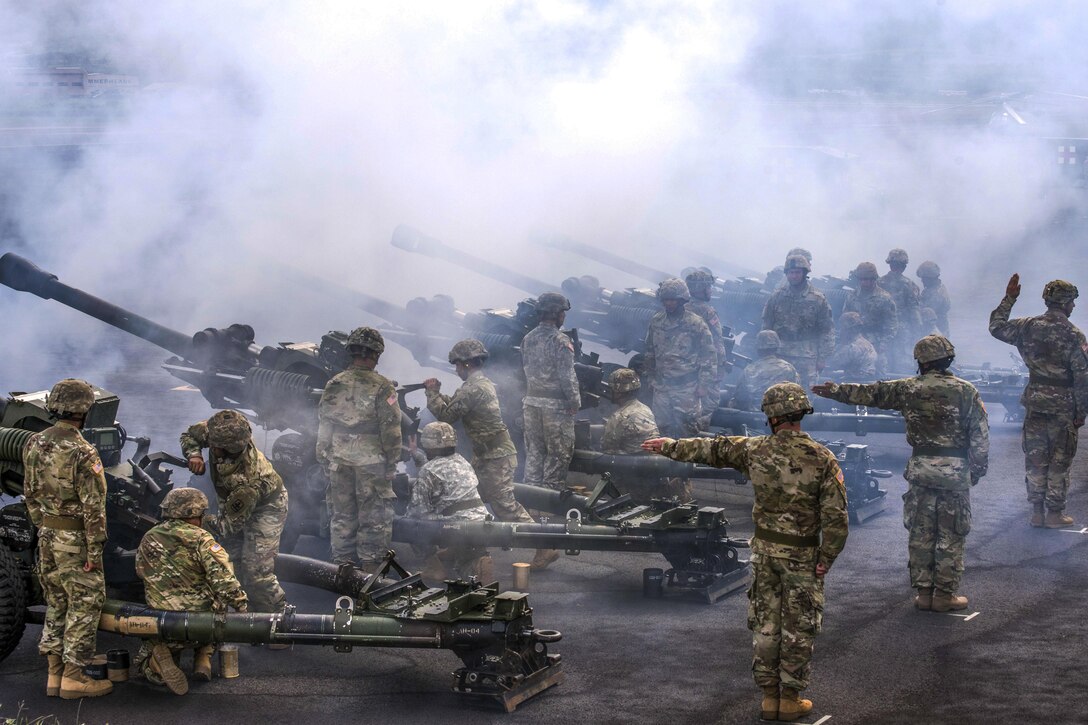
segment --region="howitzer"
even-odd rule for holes
[[[905,433],[905,419],[900,415],[880,413],[871,413],[865,406],[855,406],[852,411],[836,412],[816,412],[805,416],[804,425],[807,430],[852,433],[858,436],[864,436],[869,433]],[[761,412],[719,407],[712,413],[710,423],[713,428],[728,429],[739,434],[752,430],[761,430],[766,428],[766,416]]]

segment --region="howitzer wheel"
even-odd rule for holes
[[[16,558],[4,545],[0,543],[0,661],[10,654],[18,644],[25,628],[26,606],[26,584]]]

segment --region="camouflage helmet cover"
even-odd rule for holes
[[[536,307],[540,314],[549,314],[554,315],[571,309],[570,301],[564,295],[554,292],[543,292],[537,299]]]
[[[861,262],[854,271],[857,280],[870,279],[876,280],[879,276],[879,273],[874,263],[870,262]]]
[[[699,268],[691,271],[685,276],[685,281],[690,289],[694,285],[712,285],[715,279],[713,273],[707,269],[703,268]]]
[[[444,448],[455,447],[457,443],[456,433],[452,426],[447,423],[441,422],[433,422],[424,426],[420,435],[420,445],[425,449],[435,450]]]
[[[690,300],[690,293],[688,288],[684,281],[677,278],[669,278],[660,283],[656,293],[657,298],[662,301],[673,299],[685,301]]]
[[[232,453],[237,453],[243,450],[250,441],[252,431],[249,423],[243,414],[235,410],[220,410],[207,420],[208,440],[209,445],[216,448],[221,448]]]
[[[787,254],[787,260],[789,256],[798,255],[805,257],[808,262],[811,263],[813,256],[811,252],[805,248],[801,248],[797,247],[790,250]]]
[[[46,399],[46,408],[50,411],[56,413],[67,413],[79,415],[86,414],[95,402],[94,392],[90,384],[83,380],[70,378],[59,381],[53,386]]]
[[[449,352],[448,359],[451,364],[455,364],[459,362],[467,362],[477,359],[481,359],[486,360],[489,356],[489,352],[481,341],[474,339],[467,339],[456,342]]]
[[[355,328],[349,335],[346,345],[350,353],[354,348],[379,354],[383,354],[385,346],[383,337],[379,331],[371,327],[364,327]]]
[[[781,345],[781,341],[779,335],[773,330],[762,330],[756,336],[755,344],[757,351],[777,351]]]
[[[1079,292],[1076,286],[1067,281],[1058,279],[1047,283],[1043,291],[1042,297],[1046,302],[1061,305],[1068,304],[1074,300],[1079,296]]]
[[[812,413],[812,407],[808,397],[804,390],[800,385],[790,382],[785,382],[772,385],[764,392],[761,408],[768,418],[778,418],[801,412]]]
[[[941,335],[934,334],[923,337],[915,344],[913,354],[916,361],[923,364],[955,356],[954,346],[947,338]]]
[[[784,266],[784,271],[787,272],[794,269],[800,269],[806,272],[811,272],[811,264],[808,258],[800,254],[791,254],[786,258]]]
[[[909,260],[908,253],[904,250],[900,248],[896,248],[889,251],[888,255],[885,261],[889,264],[898,263],[906,264]]]
[[[188,487],[174,489],[168,492],[160,506],[163,518],[170,519],[185,519],[202,517],[210,505],[205,494],[197,488]]]
[[[939,266],[933,261],[926,261],[919,265],[916,273],[918,277],[923,279],[932,278],[938,278],[941,272]]]
[[[839,320],[840,327],[845,330],[855,329],[861,327],[863,324],[863,319],[859,313],[850,311],[842,314]]]
[[[628,392],[640,389],[641,383],[639,376],[635,371],[629,368],[619,368],[611,373],[609,380],[609,384],[610,390],[614,393],[619,393]]]

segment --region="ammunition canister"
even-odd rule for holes
[[[513,564],[513,577],[512,590],[517,591],[524,592],[528,590],[529,582],[530,563],[517,562]]]
[[[106,659],[107,677],[112,682],[120,682],[129,680],[130,668],[130,652],[126,649],[112,649],[107,652]]]
[[[664,596],[664,571],[660,568],[645,568],[643,571],[643,592],[645,597],[654,598],[659,598]]]
[[[239,677],[239,652],[237,644],[221,644],[219,649],[220,676],[223,678],[235,678]]]

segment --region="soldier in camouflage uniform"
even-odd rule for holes
[[[947,337],[950,333],[948,315],[951,305],[950,298],[946,288],[940,280],[940,269],[938,265],[930,260],[919,265],[916,274],[922,281],[923,287],[920,293],[920,304],[923,309],[927,308],[932,310],[936,317],[936,325],[940,333]]]
[[[834,454],[801,431],[801,419],[813,410],[803,388],[793,383],[779,383],[765,391],[762,407],[772,431],[770,436],[699,438],[677,440],[662,438],[646,441],[644,448],[677,460],[735,468],[751,480],[754,494],[753,517],[756,532],[751,542],[752,583],[749,592],[748,626],[753,632],[753,670],[756,684],[763,689],[762,718],[792,722],[812,710],[812,702],[798,696],[808,686],[814,637],[821,629],[824,604],[823,579],[847,541],[848,523],[844,478]]]
[[[920,373],[914,377],[868,384],[843,384],[825,383],[812,388],[817,395],[848,403],[901,411],[906,419],[906,437],[913,450],[903,476],[911,484],[904,498],[904,525],[909,531],[909,568],[912,587],[916,588],[915,607],[940,612],[967,608],[968,598],[957,595],[964,568],[965,538],[971,527],[970,489],[987,472],[989,444],[987,415],[975,386],[947,372],[956,354],[952,345],[944,336],[932,335],[918,340],[913,352]]]
[[[664,308],[651,319],[645,342],[642,376],[650,380],[653,388],[653,411],[659,427],[667,435],[694,435],[709,425],[710,415],[719,403],[717,356],[709,328],[699,316],[684,308],[690,296],[684,281],[671,277],[660,284],[656,294]]]
[[[420,466],[418,476],[413,486],[411,500],[407,512],[408,518],[448,521],[484,521],[489,514],[478,492],[478,480],[473,468],[456,450],[457,438],[453,427],[443,421],[425,425],[420,434],[420,445],[425,456],[425,462],[416,461]],[[486,549],[471,547],[466,548],[453,547],[439,550],[429,557],[423,571],[424,576],[430,580],[463,579],[474,576],[483,583],[490,583],[494,580],[492,559]]]
[[[722,325],[715,307],[710,303],[711,293],[715,279],[713,274],[707,267],[691,271],[686,277],[686,282],[691,298],[686,308],[700,317],[707,324],[712,336],[714,348],[716,352],[719,379],[725,375],[730,369],[731,365],[725,345]]]
[[[334,563],[353,563],[370,570],[383,561],[390,546],[395,494],[391,484],[402,456],[401,413],[393,382],[376,372],[375,368],[384,349],[384,341],[379,331],[369,327],[361,327],[350,332],[346,347],[353,363],[327,383],[318,407],[317,459],[325,467],[329,480],[327,495],[331,505],[330,544]]]
[[[877,375],[885,375],[889,368],[890,356],[898,333],[899,325],[895,302],[888,293],[877,285],[878,273],[875,265],[870,262],[861,262],[853,272],[858,286],[847,298],[844,304],[843,312],[857,312],[862,318],[862,334],[871,342],[877,353]]]
[[[1020,400],[1026,411],[1023,429],[1027,495],[1034,508],[1029,522],[1033,527],[1060,528],[1073,525],[1073,518],[1064,514],[1069,484],[1069,469],[1077,449],[1079,429],[1084,424],[1088,404],[1088,344],[1083,333],[1068,320],[1079,292],[1075,286],[1063,280],[1050,281],[1042,291],[1047,310],[1043,315],[1009,320],[1011,310],[1020,292],[1019,275],[1015,273],[1008,283],[1005,296],[990,316],[989,329],[994,338],[1016,346],[1029,371],[1029,381]]]
[[[828,369],[832,371],[842,371],[844,380],[852,381],[871,381],[876,375],[877,352],[871,343],[861,334],[863,322],[861,316],[855,312],[846,312],[839,318],[839,336],[837,350],[828,362]]]
[[[772,385],[779,382],[788,382],[801,383],[801,378],[792,364],[778,356],[781,345],[778,335],[772,330],[762,330],[757,334],[755,346],[759,358],[749,363],[744,369],[734,395],[734,404],[736,408],[744,410],[758,410],[763,393]]]
[[[53,386],[46,400],[46,407],[58,421],[51,427],[30,437],[23,451],[25,504],[32,523],[39,529],[37,569],[47,608],[38,651],[48,659],[47,695],[71,699],[104,695],[113,690],[110,681],[89,679],[82,671],[95,655],[97,626],[105,598],[102,550],[106,535],[106,483],[103,466],[97,450],[79,434],[96,397],[90,385],[83,380],[65,379]]]
[[[893,361],[894,369],[909,369],[913,344],[921,336],[920,293],[917,285],[904,274],[909,258],[905,249],[891,249],[886,259],[891,270],[877,280],[879,287],[889,293],[896,305],[898,328],[893,349]]]
[[[830,306],[822,292],[816,289],[807,279],[811,269],[811,263],[801,253],[787,256],[785,268],[787,284],[776,290],[766,302],[762,315],[762,329],[775,331],[781,341],[780,356],[792,364],[800,375],[803,382],[807,385],[823,367],[834,350],[835,342],[834,324]]]
[[[194,488],[180,488],[169,491],[161,505],[163,521],[145,534],[136,552],[136,572],[144,584],[146,603],[152,608],[173,611],[226,613],[228,605],[241,613],[248,610],[247,596],[233,572],[227,551],[200,525],[209,502],[204,493]],[[194,648],[193,679],[211,681],[211,657],[216,648],[212,644],[193,642],[182,643],[145,640],[136,659],[137,666],[149,681],[165,685],[177,695],[188,692],[188,682],[177,664],[181,651]]]
[[[192,472],[200,476],[208,469],[216,491],[221,539],[231,559],[239,567],[239,576],[256,610],[264,612],[280,611],[285,605],[285,594],[274,572],[274,563],[288,512],[288,495],[281,478],[264,455],[253,442],[249,422],[238,410],[221,410],[207,420],[192,425],[180,437],[181,448]],[[209,448],[210,461],[206,466],[202,453],[203,448]]]

